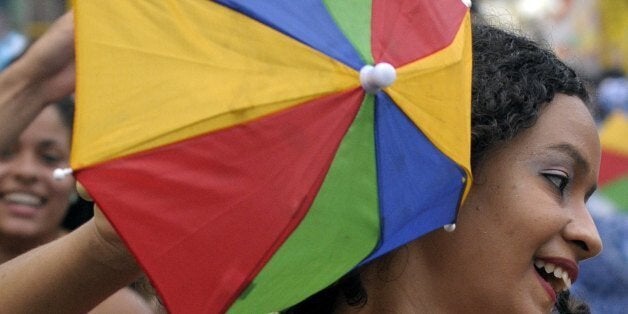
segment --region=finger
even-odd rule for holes
[[[93,203],[93,208],[94,216],[97,217],[105,217],[100,208],[96,203]]]
[[[80,197],[85,200],[88,201],[93,201],[92,197],[91,196],[83,186],[80,182],[77,181],[76,186],[77,191]]]

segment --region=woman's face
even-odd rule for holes
[[[29,238],[36,237],[53,237],[57,234],[61,222],[67,210],[69,203],[69,197],[73,190],[74,181],[68,178],[56,181],[51,174],[56,167],[67,167],[70,148],[70,129],[63,124],[58,111],[54,106],[48,106],[40,114],[28,127],[14,144],[6,150],[0,152],[0,236]]]
[[[585,203],[595,188],[600,164],[600,145],[595,125],[585,106],[579,98],[559,94],[544,110],[537,123],[487,155],[484,160],[475,170],[474,184],[466,201],[460,210],[455,231],[450,233],[440,230],[431,233],[394,253],[394,262],[388,269],[396,274],[388,275],[389,287],[395,282],[400,284],[394,293],[407,296],[418,307],[440,308],[443,312],[458,313],[535,313],[548,312],[554,304],[557,291],[565,288],[567,279],[574,283],[577,275],[577,262],[600,253],[602,247],[600,238]],[[569,275],[556,274],[559,278],[537,269],[534,264],[558,266]]]

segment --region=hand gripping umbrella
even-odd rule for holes
[[[75,1],[77,56],[77,105],[71,161],[74,174],[94,198],[143,267],[172,313],[267,312],[286,308],[334,282],[345,273],[431,231],[454,222],[458,206],[470,184],[470,109],[471,61],[469,9],[461,0],[367,1],[298,1],[110,0]]]

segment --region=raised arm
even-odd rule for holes
[[[71,12],[58,19],[44,35],[31,46],[23,56],[0,74],[0,150],[9,145],[46,105],[72,93],[75,85],[74,38],[73,16]]]
[[[7,313],[49,313],[53,308],[55,313],[85,313],[114,293],[134,280],[140,275],[140,270],[134,260],[117,237],[102,232],[112,229],[103,217],[96,217],[73,232],[55,241],[42,246],[0,265],[0,308]]]
[[[40,247],[0,265],[0,308],[2,313],[85,313],[139,276],[140,269],[111,226],[96,207],[94,218],[70,234]],[[55,22],[48,32],[30,47],[26,54],[0,74],[0,151],[9,146],[46,105],[72,93],[75,85],[74,41],[73,15],[68,13]]]

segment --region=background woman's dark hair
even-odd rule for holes
[[[281,313],[288,314],[307,314],[332,313],[336,307],[337,302],[345,302],[350,306],[360,307],[365,305],[367,300],[367,295],[360,279],[360,274],[358,270],[353,270],[335,283]]]
[[[93,204],[79,198],[79,199],[71,204],[65,217],[62,223],[63,227],[68,230],[73,230],[87,221],[93,216]],[[70,97],[66,97],[52,104],[57,110],[61,117],[63,124],[71,131],[73,126],[74,110],[74,100]]]
[[[65,97],[59,101],[51,104],[56,108],[60,115],[63,123],[68,129],[72,130],[74,115],[74,100],[70,97]]]
[[[589,306],[583,302],[571,297],[570,293],[568,290],[559,294],[553,313],[562,314],[590,314],[591,312]]]
[[[490,25],[474,24],[472,29],[473,45],[472,104],[472,139],[471,160],[472,168],[476,167],[488,151],[500,143],[512,139],[523,130],[534,125],[545,106],[554,99],[555,94],[560,93],[578,97],[589,106],[589,97],[584,85],[575,72],[561,61],[548,49],[522,36],[499,29]],[[331,313],[340,299],[354,306],[362,306],[367,302],[367,296],[359,277],[359,270],[354,270],[329,287],[285,311],[285,313]],[[561,295],[560,303],[556,308],[559,313],[571,313],[574,307],[568,293]],[[581,305],[578,310],[586,309],[586,305]]]

